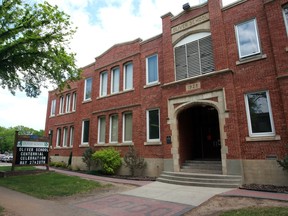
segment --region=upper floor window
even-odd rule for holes
[[[236,34],[238,47],[239,57],[243,58],[255,55],[260,54],[260,45],[257,27],[256,19],[253,19],[237,25],[236,24],[235,30],[236,28]]]
[[[112,68],[111,79],[111,93],[115,93],[119,92],[120,75],[120,71],[118,67],[113,69]]]
[[[56,99],[53,99],[51,102],[51,109],[50,116],[55,116],[56,112]]]
[[[185,38],[176,44],[174,52],[175,52],[176,80],[180,80],[191,77],[202,75],[211,72],[215,70],[214,65],[214,60],[212,46],[211,33],[198,33],[189,36]]]
[[[231,5],[235,3],[241,1],[239,0],[222,0],[222,6],[225,7],[229,5]]]
[[[88,100],[91,99],[92,87],[92,78],[89,78],[85,79],[84,95],[84,100]]]
[[[113,143],[118,142],[118,115],[112,115],[110,118],[110,143]]]
[[[132,63],[128,63],[124,65],[124,90],[129,90],[133,88],[133,65]]]
[[[98,122],[98,143],[105,143],[106,126],[106,120],[105,116],[101,116],[103,117],[99,117]]]
[[[88,120],[84,120],[82,123],[82,137],[81,141],[82,139],[82,144],[88,144],[89,140],[89,129],[90,121]]]
[[[70,112],[71,102],[71,96],[72,95],[68,94],[66,96],[66,113]]]
[[[59,106],[59,114],[65,113],[64,112],[64,96],[62,96],[60,97]]]
[[[247,116],[249,132],[250,137],[251,136],[271,136],[275,134],[271,108],[269,95],[268,91],[260,91],[262,92],[258,92],[250,93],[245,95],[245,101]]]
[[[146,84],[150,84],[157,83],[158,81],[158,55],[156,54],[151,56],[150,56],[146,58]]]
[[[108,77],[108,73],[106,72],[102,72],[100,75],[100,96],[106,96],[107,94],[107,89],[108,85],[107,87]]]
[[[156,141],[160,141],[160,116],[159,109],[155,109],[151,110],[148,110],[147,113],[147,118],[146,116],[147,122],[147,141],[150,142]]]
[[[77,96],[76,92],[73,92],[72,97],[72,111],[76,111],[76,102]]]
[[[130,113],[124,113],[123,116],[123,142],[132,142],[132,129],[133,131],[132,122],[132,113],[128,112]]]
[[[288,37],[288,4],[286,4],[285,6],[284,4],[283,11],[284,21],[285,23],[287,35]]]

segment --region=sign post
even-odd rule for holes
[[[17,166],[46,166],[46,169],[49,170],[49,154],[50,138],[48,137],[43,137],[32,135],[18,135],[18,131],[15,132],[15,137],[14,152],[13,161],[11,170],[14,171],[14,167]]]

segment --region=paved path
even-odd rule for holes
[[[158,216],[181,215],[211,198],[216,195],[227,196],[240,196],[288,201],[288,194],[249,191],[247,190],[200,187],[183,186],[161,183],[162,182],[132,181],[128,180],[102,177],[61,170],[54,171],[68,175],[79,176],[83,178],[103,182],[108,182],[124,184],[130,184],[138,186],[137,188],[127,191],[101,197],[88,197],[84,199],[79,199],[66,203],[48,200],[41,200],[15,191],[0,187],[0,205],[8,210],[13,212],[18,216],[34,215],[49,216],[53,215],[66,216],[66,215],[73,216],[88,216],[92,215],[107,216],[111,215],[124,216],[145,215]]]

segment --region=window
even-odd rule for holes
[[[51,102],[51,109],[50,116],[55,116],[56,112],[56,99],[53,99]]]
[[[99,117],[98,122],[98,143],[105,143],[106,126],[106,120],[105,116],[103,117]]]
[[[73,147],[74,141],[74,128],[72,125],[70,128],[69,144],[70,147]]]
[[[132,142],[132,113],[124,113],[123,116],[123,142]]]
[[[91,99],[92,87],[92,78],[88,78],[85,80],[84,95],[84,100],[88,100]]]
[[[56,147],[60,147],[61,139],[61,128],[58,128],[57,130],[56,143]]]
[[[236,28],[236,34],[238,46],[238,50],[240,58],[243,58],[255,55],[260,53],[260,46],[259,41],[257,28],[256,19],[253,19],[246,22],[237,25]]]
[[[214,63],[211,34],[209,33],[197,33],[199,34],[194,34],[187,37],[182,40],[177,44],[176,44],[174,52],[175,58],[176,80],[180,80],[191,77],[202,75],[211,72],[215,70]]]
[[[106,72],[102,72],[100,76],[100,96],[106,96],[107,94],[107,87],[108,77],[108,73]]]
[[[114,115],[110,116],[110,143],[114,143],[118,142],[118,115]]]
[[[160,141],[160,132],[159,109],[154,109],[152,110],[148,110],[147,113],[147,141],[153,142],[154,141]]]
[[[241,0],[222,0],[222,6],[225,7],[229,5],[231,5],[235,3],[235,2],[239,2]]]
[[[63,146],[62,144],[63,147],[67,147],[68,135],[68,128],[65,127],[63,130]]]
[[[89,140],[89,124],[90,124],[89,120],[84,120],[82,123],[82,144],[88,144]]]
[[[284,21],[285,23],[287,35],[288,37],[288,4],[286,4],[285,6],[284,4],[283,11]]]
[[[66,97],[66,113],[69,113],[70,112],[70,108],[71,104],[70,105],[71,101],[71,100],[70,96],[71,98],[70,94],[67,94]]]
[[[133,88],[133,65],[132,63],[128,63],[124,65],[124,90],[129,90]]]
[[[115,93],[119,92],[120,75],[120,71],[119,68],[115,68],[112,70],[111,83],[111,93]]]
[[[76,111],[76,98],[77,100],[76,96],[77,96],[75,91],[72,95],[72,111]]]
[[[260,92],[250,93],[245,95],[245,101],[247,116],[249,132],[250,137],[251,136],[261,136],[274,135],[274,128],[272,114],[270,103],[269,95],[267,91],[262,91]]]
[[[60,114],[64,113],[64,96],[61,96],[60,99],[59,111],[59,115]]]
[[[157,83],[158,81],[158,55],[152,55],[154,56],[147,57],[146,60],[146,83],[149,84]]]

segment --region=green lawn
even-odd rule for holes
[[[0,205],[0,216],[3,216],[4,208],[3,209]]]
[[[97,188],[110,186],[112,185],[102,185],[98,182],[86,180],[79,177],[68,176],[52,172],[47,173],[43,173],[35,175],[16,176],[4,178],[0,178],[0,186],[2,186],[21,192],[43,199],[47,199],[55,197],[67,196],[91,191]]]
[[[33,166],[17,166],[13,169],[16,171],[33,170],[35,170],[37,169]],[[0,171],[11,171],[11,166],[0,166]]]
[[[220,216],[287,216],[288,214],[288,207],[251,207],[247,208],[236,210],[227,211],[227,212],[221,214]]]

